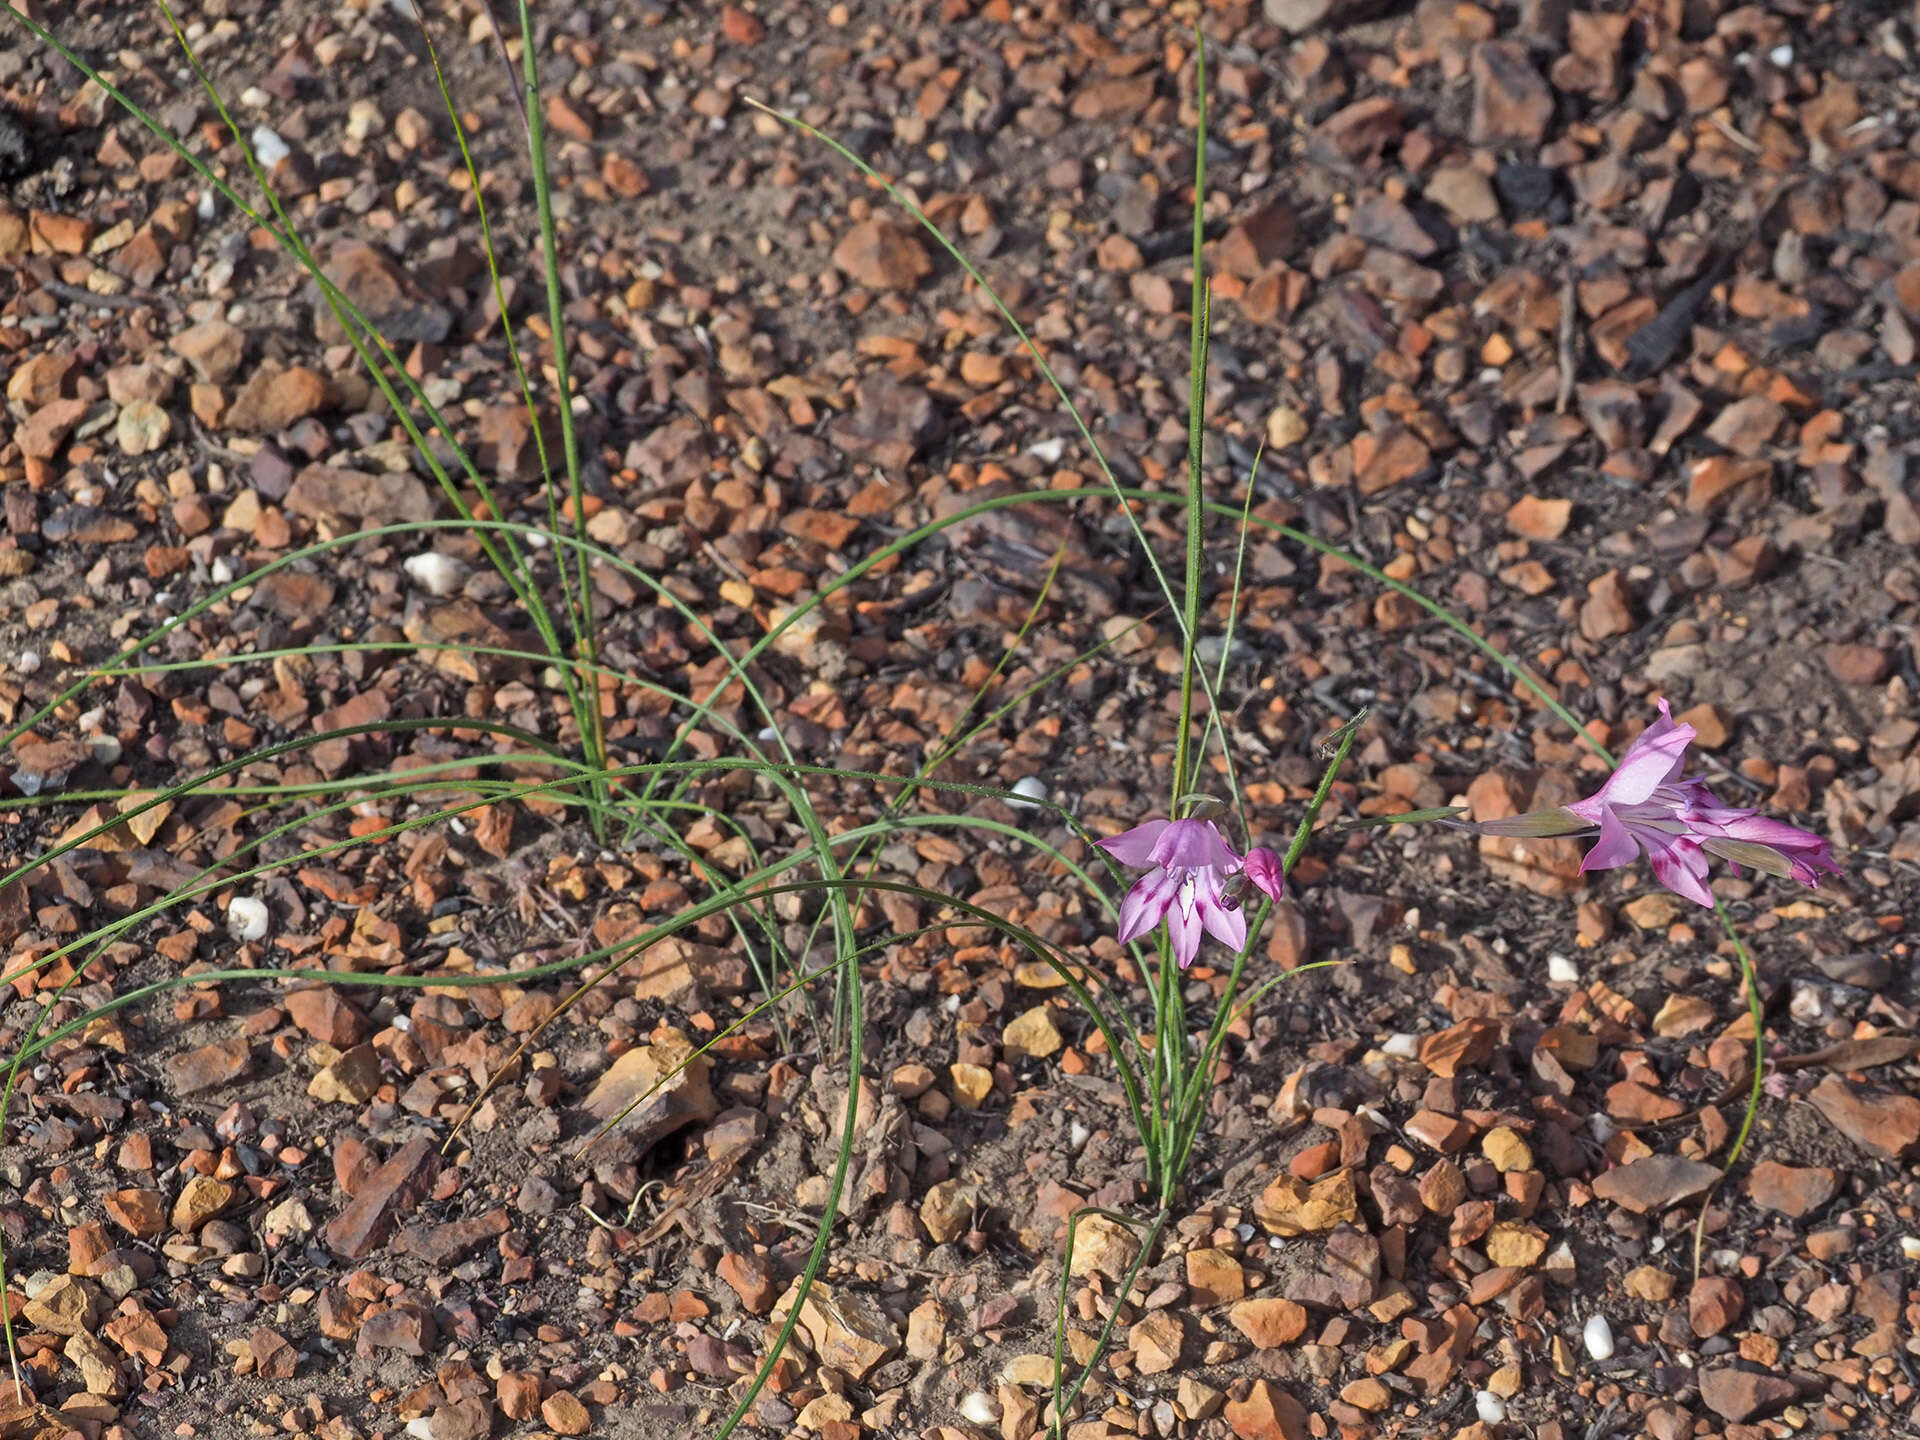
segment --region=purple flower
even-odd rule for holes
[[[1693,727],[1673,720],[1666,700],[1658,701],[1661,717],[1637,738],[1606,783],[1594,795],[1564,807],[1485,822],[1475,827],[1485,833],[1514,836],[1550,836],[1599,829],[1595,844],[1582,862],[1581,873],[1624,866],[1644,851],[1660,884],[1708,908],[1715,902],[1707,883],[1709,854],[1731,863],[1738,874],[1741,865],[1817,888],[1821,873],[1840,873],[1826,841],[1812,833],[1748,810],[1722,804],[1700,779],[1679,780],[1687,748],[1697,735]]]
[[[1243,862],[1210,819],[1151,820],[1097,844],[1125,865],[1147,869],[1127,893],[1120,911],[1117,939],[1123,944],[1145,935],[1165,920],[1175,957],[1181,969],[1189,968],[1198,952],[1203,930],[1237,951],[1247,943],[1245,917],[1226,893],[1225,882],[1243,869]]]

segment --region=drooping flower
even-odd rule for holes
[[[1637,738],[1606,783],[1594,795],[1564,807],[1484,822],[1472,828],[1495,835],[1543,837],[1598,830],[1596,842],[1582,862],[1581,873],[1624,866],[1644,851],[1659,882],[1673,892],[1709,908],[1715,902],[1707,883],[1710,854],[1729,862],[1737,875],[1742,864],[1817,889],[1821,873],[1840,873],[1827,841],[1796,826],[1720,802],[1699,778],[1680,780],[1686,750],[1697,734],[1692,726],[1673,720],[1667,701],[1658,700],[1661,717]]]
[[[1228,881],[1246,866],[1211,819],[1151,820],[1097,844],[1125,865],[1148,869],[1130,889],[1121,906],[1117,938],[1123,945],[1150,932],[1164,919],[1179,968],[1188,968],[1197,955],[1203,931],[1238,951],[1246,944],[1246,918],[1225,890]],[[1261,877],[1249,872],[1249,878],[1266,889]]]

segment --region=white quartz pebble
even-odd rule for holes
[[[227,906],[227,920],[230,933],[243,942],[257,941],[264,938],[268,932],[270,919],[267,905],[259,898],[248,896],[237,896]]]
[[[1038,777],[1028,776],[1016,781],[1012,788],[1013,799],[1009,803],[1019,808],[1037,808],[1037,802],[1045,799],[1048,794],[1048,787]]]
[[[1596,1360],[1607,1360],[1615,1354],[1614,1336],[1609,1323],[1604,1315],[1596,1314],[1586,1322],[1583,1334],[1585,1346],[1590,1356]]]

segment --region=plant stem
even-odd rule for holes
[[[1054,1367],[1053,1414],[1050,1430],[1053,1440],[1064,1440],[1066,1410],[1072,1405],[1111,1344],[1118,1318],[1136,1279],[1172,1217],[1171,1209],[1162,1206],[1150,1223],[1137,1252],[1115,1294],[1106,1320],[1098,1335],[1091,1355],[1070,1387],[1061,1389],[1065,1369],[1066,1299],[1070,1282],[1074,1232],[1081,1217],[1096,1214],[1133,1228],[1138,1223],[1111,1211],[1094,1208],[1077,1211],[1070,1219],[1056,1319]]]
[[[1186,501],[1186,561],[1183,600],[1184,618],[1181,706],[1174,764],[1172,796],[1175,808],[1188,789],[1190,766],[1197,786],[1197,765],[1190,753],[1206,520],[1202,467],[1208,336],[1208,295],[1205,284],[1203,251],[1207,120],[1204,41],[1195,25],[1196,100],[1198,105],[1192,214],[1192,273],[1188,483]]]

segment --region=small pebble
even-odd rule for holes
[[[1420,1046],[1419,1038],[1409,1033],[1397,1033],[1388,1037],[1381,1047],[1382,1053],[1396,1058],[1413,1059],[1418,1057]]]
[[[970,1424],[981,1426],[994,1425],[1001,1417],[1001,1407],[997,1401],[983,1391],[975,1390],[968,1393],[960,1402],[959,1409],[960,1416]]]
[[[268,932],[270,918],[267,904],[256,897],[237,896],[228,904],[227,917],[229,931],[237,939],[243,942],[257,941],[265,937]]]
[[[14,664],[15,671],[23,676],[29,676],[38,672],[41,667],[41,658],[37,652],[32,650],[24,650],[18,656]]]
[[[1488,1425],[1500,1424],[1505,1420],[1507,1412],[1505,1403],[1500,1396],[1489,1390],[1482,1389],[1475,1393],[1475,1408],[1480,1421]]]
[[[1559,954],[1553,954],[1548,957],[1548,979],[1554,983],[1577,983],[1580,978],[1579,967],[1569,958]]]
[[[1905,1258],[1911,1261],[1920,1261],[1920,1237],[1912,1236],[1903,1236],[1900,1241],[1900,1248]]]
[[[1612,1357],[1615,1352],[1614,1336],[1609,1323],[1604,1315],[1596,1314],[1586,1322],[1583,1334],[1586,1349],[1593,1359],[1603,1361]]]
[[[255,128],[250,137],[251,144],[259,163],[263,169],[270,171],[282,160],[291,154],[291,147],[270,127],[262,125]]]
[[[409,557],[403,563],[403,568],[411,580],[430,595],[437,598],[450,595],[459,589],[465,577],[465,566],[455,558],[436,552],[431,551]]]
[[[1017,808],[1027,809],[1038,808],[1037,802],[1044,800],[1048,793],[1047,785],[1037,777],[1029,776],[1016,781],[1012,789],[1013,799],[1008,802]]]

